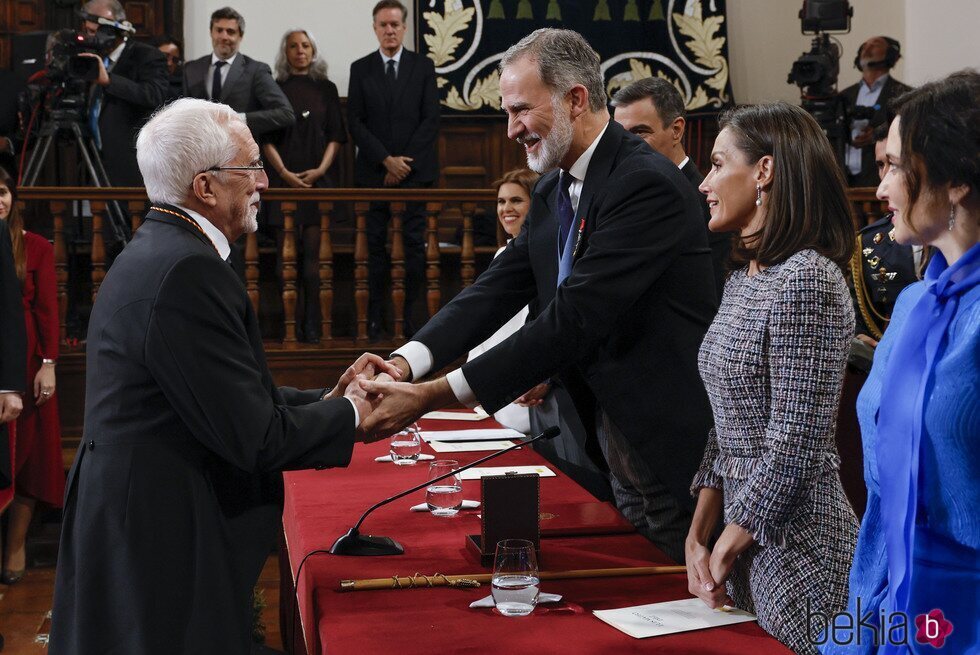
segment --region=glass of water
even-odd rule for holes
[[[433,516],[448,517],[455,516],[461,507],[463,499],[462,484],[461,477],[457,474],[431,484],[426,489],[426,500],[429,511]],[[459,465],[457,460],[434,460],[429,467],[429,479],[432,480],[448,473]]]
[[[390,452],[392,462],[397,465],[415,465],[421,453],[421,438],[419,429],[417,424],[413,424],[393,435],[390,440]]]
[[[539,574],[534,545],[530,540],[509,539],[498,542],[496,546],[494,569],[492,577],[492,596],[497,610],[504,616],[525,616],[533,612],[537,602],[539,593]]]

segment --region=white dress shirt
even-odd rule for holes
[[[876,105],[884,85],[889,76],[885,73],[870,86],[862,79],[859,85],[858,93],[855,106],[872,107]],[[848,145],[846,154],[847,166],[852,175],[860,174],[862,166],[862,149]],[[865,119],[851,121],[851,135],[853,139],[869,125],[869,121]]]
[[[222,87],[223,90],[231,67],[238,54],[237,52],[233,56],[225,60],[223,60],[214,53],[212,55],[211,62],[205,80],[205,84],[208,98],[212,98],[212,87],[215,64],[219,61],[225,61],[226,65],[221,67],[220,71]]]
[[[399,47],[398,51],[391,57],[387,56],[383,51],[379,49],[383,62],[383,67],[386,73],[387,70],[388,61],[394,61],[394,66],[396,78],[398,76],[400,68],[400,60],[403,51],[403,47]]]
[[[598,144],[608,127],[608,122],[591,144],[576,161],[567,172],[574,178],[569,187],[569,194],[573,210],[577,213],[586,174],[589,164]],[[413,380],[423,377],[431,371],[433,364],[433,358],[431,352],[423,343],[411,341],[391,354],[400,355],[408,362],[412,372]],[[459,402],[471,408],[475,407],[479,403],[460,367],[446,375],[447,380],[454,394]]]

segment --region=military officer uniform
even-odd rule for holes
[[[857,246],[851,261],[851,271],[854,284],[856,334],[865,334],[879,341],[888,324],[897,297],[904,288],[917,280],[915,260],[912,247],[896,242],[890,213],[881,219],[860,230],[857,236]]]

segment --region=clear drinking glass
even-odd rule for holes
[[[534,544],[529,540],[509,539],[498,542],[496,546],[494,568],[492,579],[492,595],[497,610],[504,616],[525,616],[533,612],[537,602],[539,593],[539,575]]]
[[[461,507],[463,499],[462,484],[461,477],[457,474],[431,484],[426,489],[426,502],[431,514],[435,516],[448,517],[455,516]],[[447,473],[459,466],[457,460],[434,460],[429,467],[429,479],[431,480]]]
[[[413,424],[393,435],[390,440],[390,451],[392,462],[397,465],[414,465],[417,461],[421,452],[421,437],[417,424]]]

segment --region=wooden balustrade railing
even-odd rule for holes
[[[440,231],[462,223],[462,246],[448,249],[459,261],[461,284],[464,288],[475,280],[477,250],[473,236],[473,216],[480,202],[488,206],[496,200],[494,191],[481,189],[440,190],[360,189],[268,189],[263,195],[264,202],[278,202],[283,219],[279,279],[283,349],[299,348],[296,314],[303,263],[298,244],[300,237],[295,215],[299,202],[316,202],[319,213],[318,268],[309,274],[317,276],[321,337],[319,348],[327,348],[335,344],[334,304],[337,286],[337,256],[352,258],[353,294],[348,298],[353,306],[353,334],[346,338],[358,342],[367,341],[368,281],[368,256],[366,222],[370,202],[389,201],[392,215],[390,225],[391,293],[395,342],[404,340],[405,248],[401,230],[408,202],[424,202],[425,219],[425,302],[429,315],[436,313],[443,302],[442,280],[443,269]],[[60,330],[63,343],[69,335],[66,324],[72,288],[91,286],[91,300],[95,300],[108,268],[106,232],[108,204],[114,202],[121,208],[133,232],[138,231],[148,204],[143,188],[23,187],[19,191],[19,204],[44,203],[51,218],[51,234],[54,243]],[[70,273],[79,270],[69,260],[69,253],[80,250],[67,242],[66,224],[74,201],[88,200],[91,209],[89,258],[90,272],[87,280],[70,279]],[[254,232],[245,238],[245,287],[251,303],[259,314],[263,307],[262,252]],[[352,207],[353,226],[344,233],[349,242],[337,244],[334,215],[344,205]],[[484,246],[483,253],[489,255],[494,248]]]
[[[366,225],[370,201],[391,202],[390,249],[394,341],[401,342],[405,337],[403,305],[406,292],[405,248],[401,230],[408,202],[423,202],[425,214],[425,303],[429,315],[436,313],[443,303],[443,254],[439,232],[461,224],[461,245],[449,250],[458,260],[460,289],[472,284],[477,274],[477,254],[488,255],[494,248],[474,246],[474,216],[480,203],[488,206],[495,201],[494,191],[481,189],[425,190],[380,189],[268,189],[263,195],[264,202],[278,202],[283,217],[278,298],[282,315],[282,348],[299,348],[295,309],[298,301],[302,267],[295,213],[299,202],[316,202],[320,217],[318,251],[318,290],[321,338],[319,348],[330,348],[340,338],[366,343],[368,336],[368,255]],[[107,270],[105,226],[107,221],[107,203],[115,201],[127,217],[133,231],[138,230],[148,203],[143,188],[107,188],[21,187],[18,203],[45,203],[51,218],[51,234],[54,244],[60,332],[63,343],[68,336],[66,322],[72,290],[90,284],[93,303]],[[70,279],[70,272],[79,270],[70,264],[66,228],[71,201],[90,200],[91,214],[90,271],[88,280]],[[339,256],[351,258],[348,300],[354,311],[350,337],[338,337],[333,315],[338,282],[335,278]],[[261,256],[259,241],[254,233],[245,237],[245,288],[256,312],[261,314],[262,298]],[[856,229],[878,219],[886,209],[870,189],[849,189]],[[352,210],[351,227],[342,234],[348,241],[339,244],[335,218],[341,208]]]

